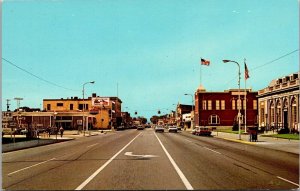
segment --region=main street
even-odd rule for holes
[[[139,190],[146,189],[207,189],[291,189],[299,187],[299,155],[240,143],[232,142],[212,137],[199,137],[184,132],[176,133],[156,133],[151,129],[139,130],[129,130],[89,137],[83,137],[70,141],[39,147],[12,152],[2,154],[2,163],[3,189],[12,190],[81,190],[127,189]]]

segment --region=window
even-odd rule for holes
[[[292,105],[292,122],[294,126],[297,122],[297,107],[296,100],[293,100]]]
[[[241,108],[242,104],[241,106],[241,100],[239,100],[241,99],[237,100],[237,109],[243,109]]]
[[[51,105],[49,104],[47,104],[47,110],[51,110]]]
[[[63,103],[57,103],[57,107],[62,107],[63,105]]]
[[[212,110],[212,101],[210,100],[208,100],[208,110]]]
[[[206,100],[203,100],[202,103],[202,109],[205,110],[207,109],[206,102]]]
[[[243,109],[246,109],[246,100],[244,98],[243,103]]]
[[[70,110],[73,110],[73,104],[70,104]]]
[[[253,100],[253,109],[256,110],[257,110],[257,100]]]
[[[210,115],[209,120],[209,124],[213,125],[220,124],[220,120],[218,115],[212,114],[214,115]]]
[[[216,110],[220,110],[220,101],[218,100],[216,100]]]
[[[79,110],[83,110],[83,104],[79,104],[78,107]]]
[[[270,125],[274,125],[275,121],[275,112],[274,103],[272,103],[271,106],[270,111],[271,109],[271,114],[270,118],[272,119],[270,119],[272,124]]]
[[[264,119],[265,115],[264,108],[261,108],[260,111],[261,111],[260,114],[260,119],[261,123],[264,123],[265,120],[264,121],[265,117]],[[265,125],[266,124],[264,124],[264,125]]]
[[[233,98],[232,103],[232,110],[235,110],[236,109],[235,104],[235,100]]]
[[[225,100],[221,100],[221,110],[225,110]]]

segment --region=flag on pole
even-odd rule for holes
[[[250,77],[249,74],[249,73],[246,63],[244,63],[245,69],[245,80],[246,80]]]
[[[201,58],[201,65],[205,65],[209,66],[210,65],[210,61],[208,60],[204,60],[206,59]]]

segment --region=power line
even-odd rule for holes
[[[261,65],[254,68],[253,67],[251,71],[252,71],[262,67],[272,63],[285,57],[298,51],[300,50],[298,49],[295,50],[282,56],[280,56],[280,57],[266,63]]]
[[[79,90],[70,89],[65,87],[64,87],[52,82],[42,78],[24,69],[20,67],[8,60],[2,57],[2,59],[11,65],[21,70],[34,77],[38,79],[54,86],[68,90],[75,91],[81,91]]]
[[[270,64],[281,59],[294,53],[300,50],[298,49],[297,49],[293,51],[288,53],[273,60],[265,63],[256,67],[255,67],[251,69],[249,69],[250,72],[265,66]],[[236,79],[238,75],[236,75],[235,78],[232,79],[225,84],[226,85],[227,85],[231,82]]]

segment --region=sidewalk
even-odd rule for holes
[[[241,139],[239,139],[239,135],[237,134],[213,131],[212,134],[215,138],[219,138],[224,139],[230,141],[238,142],[240,143],[253,145],[261,147],[268,148],[276,150],[298,154],[299,154],[299,145],[300,141],[298,140],[293,140],[278,138],[269,137],[265,137],[261,136],[263,134],[259,134],[257,140],[258,138],[257,142],[250,142],[249,139],[249,135],[247,134],[241,134]],[[274,134],[270,132],[269,132],[268,134]]]
[[[6,144],[2,144],[2,152],[9,152],[28,148],[41,146],[51,144],[67,141],[83,137],[87,137],[100,135],[104,135],[108,133],[113,133],[113,132],[109,130],[103,131],[97,131],[95,130],[87,132],[84,133],[83,131],[78,133],[78,131],[65,130],[63,135],[61,138],[60,134],[54,135],[50,135],[50,136],[46,133],[41,133],[38,140],[25,141],[13,143]],[[25,138],[27,136],[23,135],[15,135],[15,139],[21,138]],[[11,137],[10,135],[6,135],[3,137]]]

